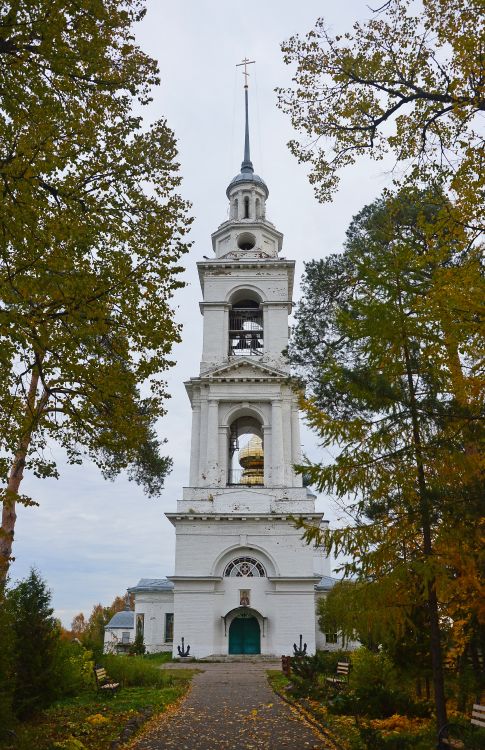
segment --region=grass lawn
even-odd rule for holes
[[[111,741],[118,737],[130,718],[142,710],[151,707],[155,713],[161,712],[186,692],[193,672],[184,669],[182,675],[176,671],[163,670],[168,683],[164,686],[146,686],[122,687],[113,697],[99,696],[93,689],[75,697],[59,701],[29,721],[19,724],[16,729],[16,737],[9,740],[0,741],[0,750],[82,750],[108,750]]]
[[[335,747],[349,747],[358,740],[358,732],[355,726],[355,720],[351,717],[330,715],[326,712],[325,707],[320,705],[321,711],[315,711],[316,706],[306,705],[310,702],[297,699],[286,689],[291,685],[291,681],[280,671],[271,671],[268,671],[268,679],[273,690],[291,703],[303,709],[303,713],[309,715],[319,726],[326,735],[336,741]],[[332,747],[331,742],[328,747]]]
[[[362,715],[358,719],[353,715],[331,712],[327,707],[325,700],[316,700],[309,697],[296,696],[286,689],[292,682],[279,671],[268,671],[268,679],[273,690],[291,703],[306,716],[317,723],[321,730],[330,740],[329,747],[334,747],[338,750],[363,750],[371,748],[375,750],[432,750],[436,745],[437,737],[434,717],[420,718],[397,714],[381,719],[373,719]],[[454,732],[463,730],[464,734],[458,734],[458,738],[464,737],[466,750],[477,750],[485,747],[485,731],[471,726],[469,716],[459,714],[450,706],[449,721],[455,724]]]

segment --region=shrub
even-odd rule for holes
[[[54,667],[56,652],[60,639],[60,631],[56,620],[52,617],[53,611],[50,605],[51,594],[43,580],[35,570],[31,570],[30,575],[7,593],[8,607],[11,613],[14,642],[14,653],[15,671],[13,697],[13,708],[18,718],[25,718],[37,710],[49,705],[59,692]]]
[[[111,678],[118,682],[125,687],[136,686],[167,687],[173,685],[173,680],[172,676],[167,674],[154,663],[144,659],[135,657],[131,658],[126,656],[118,655],[104,655],[103,664]]]
[[[79,644],[60,640],[57,646],[53,668],[57,684],[57,697],[70,696],[76,695],[93,686],[94,684],[94,676],[93,672],[94,662],[92,653]]]
[[[296,694],[318,697],[322,697],[326,693],[325,676],[334,674],[337,666],[338,661],[348,660],[348,655],[344,652],[329,652],[317,651],[315,655],[302,657],[293,659],[292,664],[292,676],[291,678]]]
[[[382,733],[377,730],[373,727],[368,725],[363,725],[359,727],[360,739],[364,747],[368,750],[428,750],[435,745],[436,738],[434,734],[432,739],[428,731],[415,732],[403,729],[390,734]]]
[[[137,630],[136,634],[135,639],[129,650],[130,654],[135,655],[141,655],[145,654],[146,648],[144,644],[144,639],[142,631]]]
[[[382,688],[389,691],[396,690],[399,686],[400,682],[398,674],[389,657],[383,653],[375,653],[370,651],[365,648],[360,648],[352,655],[352,666],[349,683],[353,690],[362,692]]]
[[[14,635],[12,626],[11,609],[6,605],[4,585],[0,585],[0,699],[0,739],[12,726],[14,721],[13,712],[14,660]]]

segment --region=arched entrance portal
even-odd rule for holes
[[[229,654],[261,654],[261,646],[260,627],[257,619],[253,616],[248,616],[243,613],[234,618],[231,623],[229,630]]]

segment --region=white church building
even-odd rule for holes
[[[142,631],[148,652],[173,650],[174,657],[183,638],[195,658],[233,654],[289,655],[301,633],[310,653],[318,649],[337,649],[336,635],[320,633],[316,617],[316,598],[324,596],[336,581],[330,577],[330,562],[321,551],[304,543],[292,520],[296,517],[322,527],[327,523],[315,508],[315,497],[292,467],[300,462],[300,430],[297,398],[288,381],[290,367],[283,353],[288,343],[288,317],[291,311],[295,261],[280,257],[284,237],[266,217],[267,185],[254,171],[250,158],[248,120],[248,90],[245,86],[246,111],[244,157],[240,171],[226,188],[230,216],[212,235],[214,258],[197,263],[202,293],[203,347],[199,374],[185,383],[192,410],[189,486],[184,488],[175,512],[165,514],[176,529],[175,575],[162,579],[143,579],[128,591],[135,595],[135,612],[131,614],[131,627],[120,630],[110,623],[106,630],[106,642],[133,640],[136,630]]]

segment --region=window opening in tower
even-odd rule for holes
[[[264,447],[262,437],[262,429],[260,424],[254,417],[241,417],[231,424],[230,428],[228,474],[227,483],[230,487],[236,485],[257,486],[264,486]]]
[[[258,303],[251,300],[246,300],[232,306],[229,315],[229,356],[242,356],[259,355],[263,354],[263,313]]]

